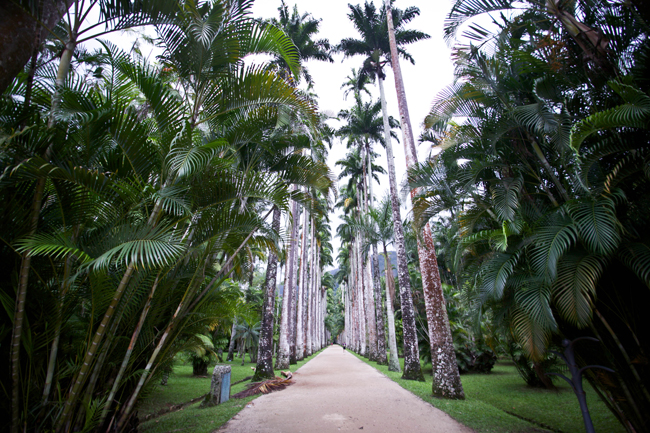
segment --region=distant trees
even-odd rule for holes
[[[316,224],[320,217],[318,213],[327,214],[327,207],[318,206],[318,193],[328,198],[331,186],[331,181],[325,188],[321,185],[305,185],[304,193],[294,189],[295,197],[304,196],[302,233],[300,235],[300,210],[297,199],[293,201],[289,223],[291,234],[287,248],[287,263],[283,297],[278,350],[275,368],[285,369],[313,351],[314,347],[320,348],[322,344],[321,338],[315,339],[316,325],[322,325],[322,320],[317,323],[314,309],[321,308],[320,301],[314,303],[316,297],[320,296],[320,275],[321,269],[318,256],[320,252],[316,245],[320,234],[316,232]],[[284,1],[278,9],[279,17],[268,21],[284,31],[294,43],[303,61],[312,59],[332,62],[329,43],[326,39],[314,40],[314,36],[318,33],[319,21],[307,13],[300,14],[296,5],[291,12]],[[305,156],[324,165],[326,150],[320,132],[327,128],[321,123],[318,124],[319,130],[295,117],[288,127],[288,134],[294,142],[294,151],[304,152]],[[281,56],[277,56],[273,63],[278,67],[280,72],[292,85],[297,86],[297,77],[292,77],[285,60]],[[311,76],[303,64],[300,72],[309,86],[313,85]],[[273,376],[273,370],[265,367],[265,376]],[[270,363],[270,352],[266,352],[266,362]],[[272,340],[266,336],[265,340],[270,345]],[[272,296],[269,290],[267,297]]]

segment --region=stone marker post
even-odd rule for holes
[[[229,401],[231,374],[231,366],[226,364],[218,364],[214,367],[211,383],[211,387],[210,392],[206,395],[205,399],[201,405],[201,407],[211,407]]]

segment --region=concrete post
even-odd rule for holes
[[[205,399],[201,405],[201,407],[211,407],[228,401],[230,396],[231,366],[226,364],[218,364],[214,367],[211,383],[211,388]]]

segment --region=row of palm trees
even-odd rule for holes
[[[463,292],[475,312],[496,324],[507,347],[520,346],[532,362],[534,370],[545,380],[543,367],[549,348],[560,349],[567,340],[588,336],[600,341],[579,341],[574,346],[580,366],[605,365],[617,373],[585,369],[585,375],[627,431],[646,431],[650,422],[647,357],[650,346],[644,327],[650,275],[648,247],[648,143],[648,10],[638,2],[579,1],[482,1],[456,0],[448,16],[445,32],[453,46],[457,81],[437,96],[426,122],[430,129],[421,138],[442,151],[409,171],[410,186],[421,190],[414,201],[415,222],[422,228],[433,216],[438,216],[438,238],[445,251],[440,263],[447,269],[445,281]],[[491,27],[481,19],[493,16]]]
[[[288,241],[285,245],[285,275],[279,321],[279,330],[275,369],[285,369],[324,347],[328,339],[325,326],[327,303],[326,291],[321,282],[324,267],[331,263],[330,229],[327,220],[332,183],[330,177],[327,190],[306,186],[302,193],[311,200],[301,205],[299,201],[292,201],[290,217],[287,222]],[[300,14],[296,6],[291,11],[283,1],[279,9],[279,19],[273,19],[268,22],[283,30],[292,40],[302,60],[333,61],[329,52],[330,46],[327,40],[313,40],[319,29],[319,22],[307,13]],[[253,380],[260,380],[274,377],[273,362],[273,342],[275,314],[277,255],[270,254],[267,265],[262,323],[260,337],[258,362]],[[300,124],[294,124],[295,136],[307,145],[303,150],[309,153],[311,159],[324,163],[328,153],[325,143],[328,129],[322,124],[323,139],[317,142],[309,138],[310,131]],[[292,73],[284,60],[278,58],[274,62],[287,77]],[[307,68],[302,67],[302,76],[310,88],[313,83]],[[275,209],[272,222],[280,229],[280,209]],[[293,185],[293,192],[299,193],[299,185]]]
[[[230,281],[244,278],[251,270],[255,250],[269,251],[267,284],[274,300],[276,259],[282,237],[279,222],[283,213],[297,218],[299,205],[309,211],[314,229],[304,232],[303,243],[312,283],[304,293],[313,347],[321,347],[324,341],[324,301],[320,285],[320,240],[327,245],[327,227],[317,214],[320,197],[327,199],[333,190],[329,170],[319,157],[322,125],[313,101],[295,86],[301,70],[299,50],[282,29],[250,18],[251,1],[177,2],[69,2],[70,10],[51,34],[47,44],[39,44],[31,61],[4,91],[0,100],[2,263],[5,277],[0,284],[0,294],[6,314],[2,319],[0,352],[12,365],[0,375],[5,395],[0,408],[12,431],[126,431],[134,428],[136,402],[147,388],[168,371],[175,355],[196,343],[196,335],[231,315],[242,294]],[[88,7],[98,7],[106,32],[143,24],[152,24],[161,53],[155,65],[135,53],[126,53],[104,40],[101,50],[85,51],[82,43],[98,26],[86,23]],[[277,64],[247,65],[243,57],[258,53],[272,54]]]
[[[338,115],[348,123],[339,132],[355,150],[348,155],[348,160],[339,162],[345,167],[342,176],[352,176],[342,207],[351,215],[348,223],[340,227],[339,234],[348,245],[349,258],[340,255],[347,270],[346,325],[344,337],[347,344],[381,363],[386,363],[384,328],[376,238],[366,228],[372,225],[369,220],[373,206],[372,182],[373,168],[372,144],[380,142],[386,149],[394,239],[396,250],[404,348],[404,379],[423,380],[413,304],[395,171],[391,134],[391,120],[388,115],[384,90],[385,69],[388,64],[394,72],[400,112],[400,120],[408,166],[416,164],[417,160],[399,64],[399,57],[414,61],[403,46],[430,37],[423,32],[407,29],[406,25],[419,14],[419,8],[411,7],[404,10],[393,9],[389,1],[378,11],[373,3],[367,2],[363,5],[350,6],[349,17],[360,35],[360,39],[344,38],[336,48],[346,56],[364,56],[362,67],[347,81],[355,91],[355,107]],[[425,224],[422,243],[418,243],[430,344],[433,363],[433,395],[449,398],[465,398],[455,360],[455,356],[430,228]],[[379,87],[380,101],[376,103],[362,101],[361,93],[369,80],[375,81]],[[392,300],[387,297],[389,332],[389,346],[395,347]],[[399,368],[395,359],[391,363],[391,369]],[[395,350],[391,350],[391,357],[397,355]],[[357,158],[361,164],[354,164]]]

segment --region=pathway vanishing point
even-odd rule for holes
[[[459,423],[443,412],[425,402],[340,347],[330,346],[294,373],[294,384],[283,390],[259,397],[251,402],[217,432],[223,433],[310,433],[352,431],[399,433],[469,433],[473,431]]]

